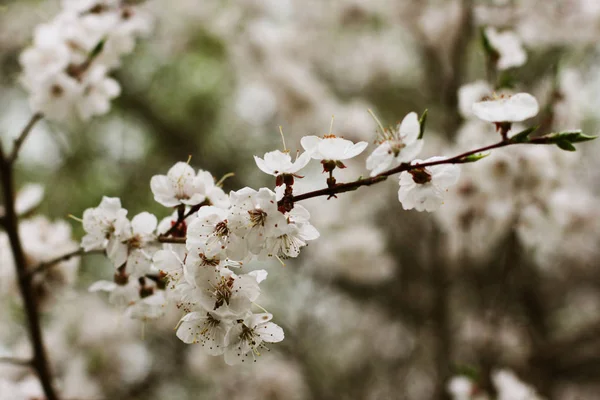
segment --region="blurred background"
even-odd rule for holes
[[[554,147],[510,147],[462,170],[461,179],[439,211],[431,214],[403,210],[397,199],[396,179],[327,200],[320,198],[305,202],[321,235],[296,260],[269,265],[260,302],[286,331],[286,338],[255,364],[232,367],[177,339],[173,330],[181,314],[174,310],[161,320],[146,323],[130,320],[109,305],[104,296],[86,292],[92,281],[111,278],[113,266],[99,254],[64,264],[38,286],[43,300],[45,338],[65,399],[308,399],[447,399],[451,377],[467,374],[483,392],[494,393],[491,372],[508,368],[548,399],[600,399],[600,228],[598,143],[590,142],[571,154]],[[534,94],[541,104],[540,115],[526,126],[540,125],[539,133],[579,128],[592,135],[598,132],[600,96],[600,3],[593,0],[420,0],[234,0],[149,0],[145,5],[154,16],[153,34],[141,40],[114,75],[123,89],[109,113],[84,124],[40,123],[24,147],[18,167],[18,187],[37,182],[46,188],[38,213],[62,228],[42,232],[38,223],[29,235],[76,246],[83,233],[80,224],[66,218],[98,205],[103,195],[120,197],[130,216],[146,210],[164,218],[170,212],[153,201],[149,178],[190,157],[192,166],[211,171],[215,177],[236,173],[225,184],[225,191],[274,185],[271,179],[256,168],[252,157],[282,147],[277,126],[282,125],[288,149],[300,149],[300,136],[326,134],[333,114],[335,135],[374,143],[376,126],[366,110],[372,108],[386,125],[394,125],[408,113],[429,110],[424,156],[448,155],[498,141],[493,126],[474,120],[458,94],[462,86],[489,78],[489,66],[480,40],[482,27],[513,30],[527,51],[527,63],[502,73],[507,87]],[[31,42],[33,27],[51,19],[60,9],[59,1],[2,1],[0,5],[0,134],[7,145],[32,115],[20,79],[19,53]],[[13,278],[9,250],[3,237],[0,249],[0,353],[28,355],[25,324]],[[326,186],[317,162],[296,185],[298,193]],[[337,175],[339,183],[365,175],[364,161],[374,146]],[[22,367],[0,364],[0,376],[24,382],[27,378]],[[46,256],[26,247],[33,264]]]

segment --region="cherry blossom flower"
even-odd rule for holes
[[[313,159],[327,161],[341,161],[355,157],[364,151],[368,145],[368,143],[363,141],[356,143],[356,144],[349,140],[339,138],[334,135],[326,135],[322,138],[317,136],[306,136],[301,139],[301,144],[307,153],[308,152]]]
[[[152,263],[154,267],[167,276],[168,280],[168,288],[175,289],[176,285],[183,279],[184,273],[184,260],[186,256],[186,250],[184,246],[179,244],[165,244],[164,248],[155,252],[152,258]]]
[[[151,189],[154,195],[154,199],[159,203],[166,207],[174,207],[183,204],[192,206],[202,203],[206,198],[205,190],[202,179],[197,177],[193,169],[189,164],[183,162],[179,162],[169,169],[167,175],[156,175],[151,178]]]
[[[539,111],[539,106],[537,101],[532,95],[525,93],[519,93],[514,95],[502,96],[474,103],[472,107],[473,113],[479,118],[485,121],[497,123],[503,123],[520,122],[535,116]]]
[[[185,343],[200,343],[208,354],[214,356],[223,354],[225,350],[225,337],[231,325],[231,321],[224,319],[220,319],[209,312],[199,312],[197,311],[186,314],[181,319],[176,333],[177,337]]]
[[[230,192],[231,208],[230,222],[234,233],[245,239],[248,246],[248,250],[254,254],[259,254],[262,250],[266,239],[277,235],[277,228],[285,224],[286,222],[285,216],[278,210],[275,192],[263,187],[257,191],[247,187],[235,192]]]
[[[164,315],[167,302],[164,291],[156,290],[150,295],[142,298],[127,308],[126,313],[132,318],[142,320],[149,320],[158,318]]]
[[[103,291],[109,293],[109,303],[119,308],[125,308],[135,303],[140,298],[139,291],[140,288],[138,282],[134,279],[124,279],[123,282],[118,283],[113,281],[100,280],[91,285],[88,289],[89,292],[94,292]]]
[[[126,263],[127,272],[136,276],[142,276],[150,271],[152,256],[157,249],[156,246],[148,246],[155,238],[155,232],[157,225],[157,218],[153,215],[147,212],[142,212],[134,217],[131,222],[126,225],[119,234],[116,234],[111,237],[107,246],[107,255],[117,269]]]
[[[421,129],[417,114],[411,111],[393,131],[387,130],[380,132],[383,139],[380,144],[367,159],[366,164],[366,168],[371,171],[371,176],[374,176],[388,169],[394,168],[404,162],[410,162],[419,154],[423,146],[423,141],[419,139],[420,129]]]
[[[499,70],[505,70],[510,68],[522,66],[527,60],[527,54],[522,45],[520,38],[513,32],[509,31],[499,32],[493,27],[489,27],[484,31],[490,45],[498,52],[498,59],[496,65]]]
[[[471,118],[475,117],[473,110],[473,104],[488,98],[493,94],[493,87],[486,81],[480,80],[461,86],[458,92],[459,112],[465,118]]]
[[[255,162],[260,170],[270,175],[277,176],[284,174],[294,175],[301,169],[307,165],[311,158],[310,153],[305,152],[301,155],[292,163],[289,152],[282,152],[276,149],[275,151],[269,152],[264,155],[264,160],[254,155]]]
[[[246,242],[240,237],[233,233],[228,221],[229,213],[221,208],[211,206],[201,207],[197,214],[197,218],[188,226],[186,246],[191,253],[202,253],[209,258],[218,255],[224,255],[232,260],[241,261],[246,258],[247,252]]]
[[[260,291],[256,277],[249,275],[237,275],[226,268],[217,269],[209,267],[205,267],[196,269],[192,277],[185,277],[191,285],[185,288],[183,298],[185,302],[198,305],[217,316],[224,318],[244,316],[250,309],[252,302],[258,298]]]
[[[262,256],[273,257],[277,257],[281,259],[294,258],[298,256],[301,248],[307,245],[307,241],[315,240],[319,238],[320,234],[309,222],[310,216],[309,211],[300,205],[296,204],[292,210],[286,214],[287,219],[287,223],[278,226],[274,235],[266,239]]]
[[[405,210],[414,209],[418,211],[426,211],[431,212],[436,210],[443,204],[444,192],[458,181],[460,170],[456,165],[446,164],[442,164],[401,172],[399,179],[400,188],[398,194],[398,198]],[[412,165],[443,160],[445,157],[433,157],[424,161],[420,160],[413,161]]]
[[[87,251],[106,248],[109,238],[114,235],[120,235],[129,222],[126,217],[127,211],[121,207],[121,203],[119,198],[104,197],[97,208],[90,208],[84,211],[83,218],[83,227],[86,233],[81,242],[81,246]]]
[[[492,381],[497,390],[497,400],[543,400],[536,393],[535,389],[519,380],[517,376],[510,370],[503,369],[501,370],[497,370],[492,372]]]
[[[264,347],[263,342],[270,343],[281,342],[284,338],[284,333],[282,328],[271,322],[272,314],[265,313],[251,315],[242,322],[236,324],[229,330],[226,336],[227,347],[225,351],[225,362],[230,365],[234,365],[245,361],[251,352],[253,360],[256,360],[256,356],[260,356],[259,350]]]
[[[471,400],[475,387],[474,383],[470,379],[465,376],[455,376],[448,382],[447,389],[453,400]]]

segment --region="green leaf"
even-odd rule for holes
[[[491,153],[487,152],[489,153],[480,153],[474,154],[461,158],[459,162],[462,163],[470,163],[478,161],[490,155]]]
[[[104,38],[99,42],[98,42],[94,48],[91,51],[88,56],[88,59],[91,60],[95,59],[103,50],[106,40],[106,38]]]
[[[483,26],[480,30],[480,37],[482,46],[486,54],[490,56],[498,54],[497,53],[497,52],[492,46],[485,32],[485,28]]]
[[[514,135],[510,138],[510,141],[514,143],[525,143],[529,141],[529,135],[539,128],[537,127],[539,126],[535,126],[526,129]]]
[[[418,139],[422,139],[424,134],[426,122],[427,120],[428,111],[426,108],[423,113],[420,117],[419,121],[420,127],[420,132],[418,138]]]
[[[576,151],[576,149],[569,141],[563,140],[561,140],[556,143],[558,147],[566,151]]]

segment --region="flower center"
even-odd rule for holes
[[[222,276],[220,282],[216,285],[214,293],[216,300],[214,310],[218,309],[220,307],[225,304],[229,305],[230,300],[232,295],[232,290],[235,279],[231,277],[226,278]]]
[[[430,173],[425,170],[427,169],[423,168],[417,168],[412,170],[408,171],[412,176],[413,177],[413,181],[418,184],[425,184],[431,181],[432,178]]]
[[[201,260],[201,266],[206,266],[215,267],[219,265],[220,261],[219,259],[213,258],[209,258],[203,253],[199,253],[199,257]]]
[[[215,232],[214,230],[215,235],[221,238],[229,235],[229,229],[226,221],[220,221],[215,227]]]
[[[250,216],[250,220],[252,227],[259,226],[259,225],[264,227],[266,221],[267,215],[268,214],[259,208],[256,208],[256,209],[248,211],[248,212]]]

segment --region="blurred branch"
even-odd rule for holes
[[[11,153],[8,157],[7,161],[10,163],[14,163],[17,158],[22,145],[27,138],[29,134],[38,121],[39,121],[43,118],[43,114],[38,112],[34,114],[18,136],[14,141],[14,145]]]
[[[432,252],[432,256],[430,262],[431,283],[434,291],[434,298],[432,314],[432,318],[434,326],[435,346],[434,352],[437,378],[434,398],[439,399],[450,399],[449,395],[446,390],[447,383],[451,375],[452,339],[450,307],[449,303],[451,287],[451,281],[448,275],[448,263],[443,259],[442,244],[442,234],[434,225],[433,229],[432,248],[438,250]]]
[[[52,267],[64,261],[66,261],[74,257],[78,257],[89,254],[104,254],[106,250],[95,250],[85,251],[81,248],[53,259],[45,262],[40,263],[39,265],[33,268],[28,271],[28,276],[31,277],[39,273],[43,272]]]
[[[32,360],[15,358],[11,357],[0,357],[0,363],[6,363],[18,366],[23,366],[25,367],[32,366],[33,362]]]
[[[18,218],[15,208],[15,195],[13,163],[18,154],[18,150],[35,124],[41,117],[34,116],[22,131],[13,151],[10,156],[6,156],[2,148],[0,148],[0,182],[3,192],[5,213],[3,221],[4,227],[9,240],[15,265],[18,284],[28,322],[29,334],[34,354],[32,364],[39,378],[47,400],[60,400],[53,386],[53,377],[46,353],[42,335],[39,309],[31,278],[27,271],[27,263],[18,230]]]

